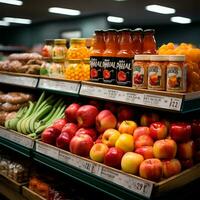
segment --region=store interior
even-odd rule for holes
[[[191,199],[198,200],[200,195],[199,187],[200,179],[200,17],[199,13],[200,1],[194,0],[113,0],[0,0],[0,200],[92,200],[96,199],[107,200],[172,200],[179,199],[186,200]]]

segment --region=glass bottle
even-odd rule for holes
[[[143,46],[143,54],[156,54],[156,41],[154,36],[155,30],[153,29],[147,29],[145,30],[144,31]]]

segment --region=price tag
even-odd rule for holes
[[[40,78],[38,86],[38,88],[51,90],[58,91],[66,92],[76,94],[78,94],[80,86],[80,83],[71,82],[56,80],[44,79]]]
[[[94,96],[94,95],[96,92],[95,93],[96,87],[91,86],[83,84],[82,85],[80,90],[80,94],[82,95],[89,96]]]
[[[55,159],[58,159],[59,151],[60,150],[54,149],[54,147],[50,147],[44,144],[43,144],[36,142],[36,151],[42,154],[46,155]]]
[[[0,131],[0,136],[3,138],[10,140],[10,132],[8,130],[4,129],[1,128]]]
[[[70,164],[74,166],[75,160],[74,162],[74,157],[67,152],[61,151],[59,151],[58,160],[59,160],[67,164]]]
[[[137,177],[130,177],[129,175],[123,174],[121,173],[105,167],[103,167],[101,171],[100,176],[101,177],[112,182],[117,184],[136,193],[140,194],[146,197],[150,197],[153,188],[153,184],[150,182],[143,180],[145,181],[135,178]]]
[[[179,111],[181,110],[182,100],[181,98],[168,97],[164,96],[149,94],[144,94],[143,100],[143,104],[149,106],[154,107],[167,109]]]
[[[0,74],[0,81],[1,83],[12,84],[20,86],[30,87],[32,88],[36,88],[38,80],[38,78],[30,77],[16,76],[4,74]]]
[[[132,103],[137,104],[141,105],[140,104],[142,103],[144,96],[143,94],[136,93],[130,92],[126,92],[126,97],[124,102]]]

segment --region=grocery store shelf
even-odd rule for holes
[[[4,146],[17,152],[24,155],[24,156],[29,157],[31,156],[31,154],[34,144],[34,140],[24,135],[14,131],[8,130],[3,127],[0,127],[0,145]]]
[[[38,194],[32,191],[28,188],[25,186],[23,186],[22,189],[22,195],[28,199],[29,200],[46,200],[46,199],[42,197]]]
[[[37,88],[45,90],[48,90],[56,92],[63,94],[66,94],[75,95],[75,96],[79,94],[80,87],[81,85],[80,81],[75,81],[60,79],[44,77],[40,77],[39,80]]]
[[[21,183],[23,184],[17,182],[2,174],[0,174],[0,194],[4,195],[7,198],[11,200],[26,200],[26,198],[24,198],[21,194],[21,189],[24,184],[25,186],[25,183]]]
[[[155,91],[144,89],[137,89],[137,90],[132,88],[119,86],[111,85],[100,83],[96,83],[87,81],[83,81],[80,91],[80,95],[91,97],[95,97],[101,99],[109,100],[133,105],[137,105],[150,108],[154,108],[171,111],[176,112],[180,112],[184,113],[193,111],[200,110],[200,92],[186,93],[172,93],[164,91]]]
[[[20,73],[4,72],[1,71],[0,74],[0,82],[3,83],[12,85],[25,87],[32,88],[36,88],[38,81],[38,76],[36,75],[31,75],[25,74],[27,75]]]

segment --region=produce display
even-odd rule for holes
[[[14,156],[7,151],[5,150],[0,150],[0,174],[2,174],[19,183],[24,183],[28,181],[29,167],[29,165],[26,159],[24,159],[21,157],[14,155],[16,156]]]
[[[19,132],[29,136],[33,138],[37,138],[44,129],[50,125],[57,119],[61,118],[64,116],[65,104],[64,100],[62,98],[58,98],[54,95],[52,95],[48,96],[45,92],[43,92],[37,101],[33,101],[29,100],[28,105],[21,108],[19,110],[16,114],[16,115],[5,121],[5,127],[9,129],[15,130]]]
[[[7,60],[3,61],[0,62],[0,71],[14,72],[17,73],[36,74],[39,74],[40,72],[40,68],[43,63],[41,54],[36,53],[14,53],[9,55]]]
[[[19,92],[11,92],[7,93],[4,93],[0,94],[0,125],[2,125],[6,122],[5,121],[10,119],[16,116],[16,114],[18,110],[23,108],[24,107],[28,104],[28,101],[30,101],[34,99],[33,95],[25,93]]]
[[[65,110],[65,119],[60,119],[53,123],[41,133],[41,140],[46,143],[53,145],[77,155],[85,157],[131,174],[137,175],[143,178],[158,182],[163,179],[168,178],[179,173],[184,170],[189,168],[200,161],[199,153],[200,149],[199,142],[200,138],[199,131],[200,123],[198,119],[191,122],[179,121],[172,121],[162,118],[156,113],[147,114],[143,113],[136,113],[132,107],[123,105],[116,105],[113,103],[106,103],[103,106],[98,102],[91,101],[91,104],[83,105],[76,103],[70,104]]]
[[[187,85],[188,92],[195,91],[199,91],[200,89],[200,71],[199,67],[200,59],[200,49],[192,45],[193,44],[181,43],[180,45],[176,45],[173,43],[169,43],[161,46],[158,50],[158,54],[163,55],[185,55],[186,59],[187,71],[188,69],[187,76]]]

